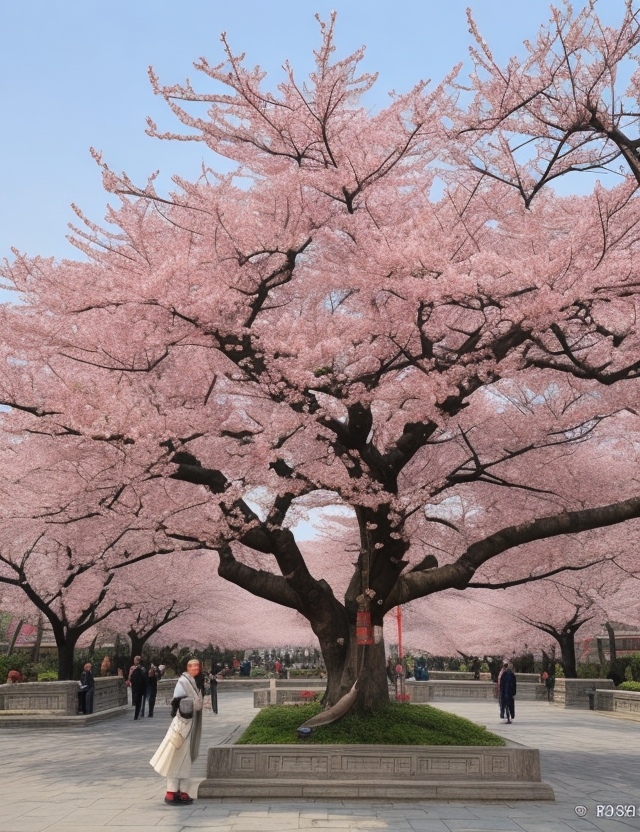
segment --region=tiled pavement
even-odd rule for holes
[[[8,729],[0,731],[0,832],[93,832],[100,829],[121,832],[212,830],[216,832],[276,832],[294,829],[407,832],[584,832],[591,830],[626,832],[640,829],[640,723],[586,711],[569,711],[536,702],[518,702],[515,724],[508,726],[499,722],[494,701],[438,701],[438,706],[467,717],[519,743],[540,748],[544,780],[553,784],[557,802],[439,803],[424,802],[384,803],[326,800],[220,800],[196,801],[191,807],[172,807],[163,805],[163,782],[147,764],[168,725],[168,708],[159,707],[153,719],[134,722],[130,714],[84,728],[45,731],[41,729]],[[205,714],[203,748],[222,742],[254,716],[251,693],[224,693],[220,697],[220,715]],[[596,803],[635,805],[638,817],[620,821],[596,818]],[[194,765],[194,787],[205,772],[206,753]],[[585,818],[576,816],[575,806],[587,807]]]

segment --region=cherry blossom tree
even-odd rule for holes
[[[72,458],[94,445],[117,457],[125,495],[133,493],[165,542],[218,550],[220,577],[304,617],[320,642],[328,672],[328,705],[357,683],[359,709],[373,709],[387,700],[382,621],[396,605],[481,580],[484,566],[517,563],[523,579],[539,578],[537,541],[625,523],[640,515],[638,492],[638,213],[637,139],[629,136],[638,112],[640,71],[621,93],[616,85],[639,42],[639,24],[629,2],[618,29],[601,27],[591,2],[581,14],[555,11],[524,60],[499,69],[481,42],[468,93],[454,73],[434,90],[422,83],[373,114],[359,102],[376,78],[357,69],[364,51],[334,61],[333,18],[322,29],[314,73],[301,85],[290,66],[276,92],[267,90],[261,70],[249,70],[223,37],[224,63],[196,62],[211,91],[151,82],[189,132],[186,136],[148,128],[158,138],[197,141],[238,166],[224,176],[205,166],[199,182],[176,181],[176,191],[166,196],[112,172],[97,152],[106,187],[121,203],[109,210],[105,229],[83,217],[73,236],[85,259],[61,262],[19,255],[3,271],[5,284],[20,294],[22,304],[1,309],[0,402],[11,409],[3,420],[16,437],[30,431],[47,433]],[[351,512],[358,524],[357,552],[329,546],[320,569],[311,569],[293,533],[298,511],[325,506]],[[557,195],[546,185],[562,174],[603,167],[621,161],[620,184],[582,197]],[[357,644],[356,615],[371,619],[371,643]],[[547,571],[572,565],[559,546]],[[350,571],[341,601],[330,583]]]
[[[108,626],[120,632],[125,632],[131,643],[131,665],[136,655],[141,655],[146,644],[173,622],[180,620],[179,629],[182,633],[181,641],[198,640],[203,626],[186,625],[185,618],[198,618],[203,622],[217,622],[219,627],[222,618],[220,599],[222,595],[221,581],[216,577],[216,565],[212,553],[196,552],[188,554],[166,554],[161,557],[146,557],[133,564],[123,561],[112,568],[116,575],[114,591],[123,608],[109,618]]]
[[[455,627],[442,626],[450,653],[464,649],[479,652],[498,649],[506,656],[521,650],[524,643],[535,649],[547,649],[555,641],[560,650],[560,661],[565,677],[577,678],[577,638],[591,640],[609,619],[636,620],[640,617],[640,570],[637,557],[639,525],[634,521],[614,533],[592,532],[577,537],[569,536],[562,540],[564,562],[574,564],[549,570],[546,565],[554,562],[553,553],[543,551],[555,545],[550,541],[539,548],[535,572],[523,576],[520,565],[503,563],[500,569],[484,569],[484,580],[473,580],[467,586],[474,591],[443,593],[444,608],[429,610],[430,618],[444,622],[455,620]],[[589,559],[580,558],[580,549],[585,549]],[[462,614],[455,609],[456,605],[463,608]],[[435,621],[430,629],[437,632]],[[538,630],[537,637],[531,628]]]
[[[74,649],[82,637],[117,612],[134,607],[133,575],[125,576],[128,564],[173,551],[175,542],[162,538],[129,500],[133,496],[119,483],[114,486],[111,462],[100,447],[90,455],[91,446],[69,459],[58,454],[59,446],[49,437],[34,436],[16,441],[9,439],[0,454],[0,585],[6,587],[13,608],[32,607],[46,617],[51,625],[58,650],[59,679],[72,679]],[[160,561],[155,566],[154,575],[161,574]],[[140,568],[137,564],[131,568],[139,576]]]

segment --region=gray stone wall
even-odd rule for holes
[[[491,699],[496,697],[496,684],[491,682],[475,681],[444,680],[422,682],[406,681],[405,686],[406,693],[410,695],[410,701],[416,703],[424,703],[437,699],[463,698],[468,699]],[[523,700],[546,699],[546,688],[538,682],[518,682],[516,700]]]
[[[49,682],[30,682],[11,685],[0,685],[0,712],[8,713],[36,713],[65,716],[72,716],[78,714],[78,681],[51,681]],[[94,697],[94,712],[103,711],[127,704],[126,688],[123,679],[116,677],[96,678],[96,687]]]
[[[640,692],[609,690],[597,690],[595,696],[595,710],[617,713],[640,721]]]
[[[580,708],[589,709],[589,698],[588,694],[595,690],[611,690],[615,687],[613,681],[608,679],[578,679],[556,678],[553,696],[553,704],[561,707],[570,708]]]

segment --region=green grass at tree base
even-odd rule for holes
[[[408,745],[505,746],[505,740],[468,720],[426,705],[415,705],[392,703],[379,711],[365,716],[348,714],[339,721],[331,725],[315,728],[310,739],[300,739],[297,734],[298,727],[322,710],[319,703],[289,706],[270,706],[261,710],[238,741],[238,744],[375,744]]]

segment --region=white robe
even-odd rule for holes
[[[155,771],[172,783],[189,779],[191,768],[191,733],[193,729],[193,719],[186,720],[178,714],[173,719],[165,736],[150,762]],[[194,696],[194,688],[187,679],[180,677],[174,690],[173,698],[188,696],[195,699],[195,711],[202,711],[202,696],[199,691]],[[178,791],[178,785],[174,788],[168,787],[168,791]],[[183,740],[178,748],[179,740]]]

